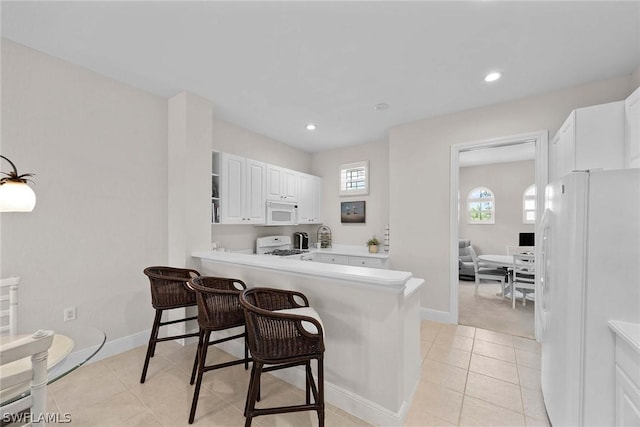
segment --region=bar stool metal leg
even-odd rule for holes
[[[323,357],[322,356],[318,358],[318,394],[316,398],[316,404],[320,405],[317,411],[318,413],[319,427],[324,427],[325,415],[324,385]]]
[[[198,370],[196,383],[193,396],[191,409],[189,419],[189,424],[192,424],[194,420],[197,407],[197,403],[202,380],[207,353],[208,347],[207,343],[209,342],[211,331],[204,331],[204,340],[198,351]]]
[[[146,379],[146,376],[150,360],[150,358],[154,356],[155,350],[155,346],[157,341],[162,313],[162,310],[156,309],[155,317],[154,322],[150,336],[147,350],[143,370],[141,376],[140,383],[144,383]]]
[[[199,337],[198,341],[196,354],[194,360],[191,377],[190,380],[190,385],[193,385],[197,371],[198,363],[200,356],[203,344],[204,338],[204,330],[200,329],[199,332]]]
[[[263,368],[263,364],[259,362],[254,361],[247,399],[248,399],[248,404],[245,410],[246,421],[245,422],[245,427],[250,427],[252,422],[253,414],[255,408],[255,404],[258,396],[259,390],[260,378]]]

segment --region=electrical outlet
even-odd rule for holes
[[[75,306],[71,307],[69,307],[64,309],[63,315],[63,319],[65,322],[75,320],[77,315]]]

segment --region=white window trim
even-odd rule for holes
[[[537,207],[537,190],[534,183],[533,185],[528,186],[523,193],[522,200],[522,212],[523,212],[522,216],[523,224],[535,224],[535,214]],[[533,200],[534,204],[534,209],[526,209],[526,200]],[[527,212],[534,212],[534,220],[527,220]],[[533,195],[526,195],[533,187],[534,191]]]
[[[473,225],[486,224],[495,224],[496,208],[495,197],[495,193],[490,189],[486,187],[474,187],[467,195],[466,216],[467,220],[467,224]],[[493,208],[491,211],[492,214],[490,219],[484,220],[472,220],[470,216],[470,202],[482,202],[487,201],[492,203]],[[492,194],[492,197],[488,198],[472,198],[471,195],[477,191],[482,189],[486,190]]]
[[[369,161],[360,161],[341,165],[340,170],[338,182],[339,182],[339,196],[352,196],[365,195],[369,194]],[[342,177],[345,170],[354,169],[361,169],[364,168],[365,177],[364,182],[365,187],[362,189],[355,189],[347,190],[342,188],[343,180],[342,182]]]

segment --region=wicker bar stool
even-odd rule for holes
[[[324,331],[319,317],[313,308],[309,307],[308,300],[304,294],[298,292],[266,288],[254,288],[243,291],[239,299],[244,310],[247,325],[248,343],[254,361],[245,406],[246,427],[251,425],[253,417],[264,415],[312,410],[317,412],[320,427],[324,426],[325,407],[324,398],[324,376],[323,367],[324,343]],[[306,404],[271,408],[254,408],[260,391],[260,377],[262,373],[291,367],[304,364],[306,373]],[[318,382],[314,380],[311,369],[312,359],[317,359]],[[314,403],[311,403],[311,393],[313,393]]]
[[[202,379],[204,372],[244,363],[246,369],[248,369],[248,363],[251,359],[248,354],[247,337],[244,313],[239,301],[239,296],[246,287],[245,283],[236,279],[203,276],[190,279],[189,286],[195,291],[198,308],[199,338],[196,357],[190,383],[194,384],[197,365],[197,377],[189,419],[190,425],[194,420]],[[245,354],[243,359],[212,365],[205,366],[208,346],[235,339],[244,337]],[[213,341],[210,341],[211,332],[234,328],[244,326],[244,332]]]
[[[156,311],[153,325],[149,340],[145,361],[140,381],[140,383],[144,383],[145,381],[150,358],[154,356],[156,345],[159,342],[198,336],[197,332],[188,334],[169,336],[162,338],[158,338],[159,328],[167,325],[194,320],[198,317],[195,316],[163,322],[161,320],[163,311],[171,309],[191,307],[196,305],[196,296],[192,289],[187,285],[189,280],[200,275],[196,270],[161,266],[153,266],[145,269],[144,274],[149,278],[151,291],[152,305]]]

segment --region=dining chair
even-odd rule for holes
[[[199,332],[175,335],[158,338],[160,327],[188,321],[195,320],[198,316],[183,317],[162,322],[163,311],[180,308],[196,307],[196,294],[188,285],[188,281],[194,277],[201,276],[197,270],[160,266],[152,266],[144,269],[144,274],[149,278],[151,294],[152,305],[155,310],[155,316],[149,340],[142,373],[140,383],[145,382],[150,359],[155,353],[156,344],[159,342],[199,336]]]
[[[46,425],[45,413],[46,409],[47,365],[48,351],[52,344],[54,335],[53,331],[45,331],[39,330],[31,335],[13,340],[0,345],[0,400],[10,402],[0,408],[0,418],[3,423],[7,422],[11,425],[25,425],[42,426]],[[12,363],[28,357],[31,361],[31,369],[25,370],[12,370]],[[12,400],[11,399],[16,390],[22,390],[25,384],[29,384],[30,392],[25,396]]]
[[[240,302],[244,310],[247,325],[248,343],[253,360],[251,376],[245,406],[245,427],[249,427],[254,417],[272,414],[305,411],[316,411],[320,427],[324,426],[325,415],[323,358],[325,349],[323,325],[316,311],[310,307],[308,300],[304,294],[293,291],[265,288],[252,288],[241,292]],[[306,380],[306,404],[264,408],[255,408],[260,391],[260,378],[262,373],[287,368],[304,365]],[[317,362],[317,381],[312,377],[311,362],[314,358]],[[313,404],[310,398],[313,393]]]
[[[17,334],[17,324],[18,294],[18,288],[20,281],[20,277],[11,277],[9,278],[0,279],[0,335],[8,335],[12,336]]]
[[[246,369],[248,369],[248,363],[251,359],[248,354],[246,326],[244,312],[239,300],[240,293],[247,288],[245,283],[238,279],[200,276],[189,280],[189,286],[195,291],[198,308],[199,340],[190,383],[193,385],[197,370],[197,376],[189,419],[190,425],[194,420],[203,376],[205,372],[244,363]],[[209,346],[232,340],[243,337],[244,347],[244,359],[237,360],[211,365],[206,365],[207,351]],[[243,332],[210,341],[211,332],[243,327]]]
[[[512,301],[512,308],[515,309],[516,295],[516,291],[520,291],[522,298],[522,305],[526,305],[526,299],[533,299],[535,288],[535,258],[533,255],[523,254],[515,254],[513,257],[514,261],[511,269],[512,273],[512,291],[511,295]]]
[[[470,252],[473,262],[475,274],[475,288],[474,293],[478,295],[478,288],[481,283],[481,280],[488,280],[494,282],[499,282],[501,286],[501,294],[503,298],[505,296],[505,292],[507,273],[504,269],[490,267],[480,262],[474,249],[470,247]]]

